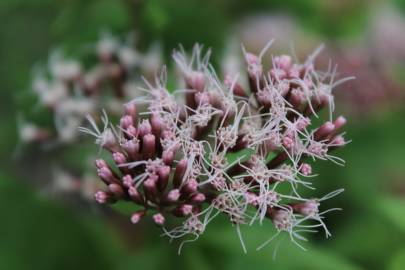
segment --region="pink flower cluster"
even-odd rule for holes
[[[158,70],[161,58],[160,51],[156,46],[151,48],[148,52],[142,53],[133,47],[131,34],[124,43],[124,41],[106,34],[101,37],[100,39],[86,55],[89,59],[93,59],[91,67],[87,67],[77,60],[65,57],[61,51],[54,51],[49,58],[47,68],[42,67],[36,69],[35,76],[33,80],[33,90],[38,100],[38,106],[47,109],[54,119],[54,124],[47,127],[42,126],[19,119],[19,131],[21,139],[24,143],[64,144],[75,143],[78,138],[77,127],[84,124],[86,114],[94,114],[102,108],[108,108],[109,112],[115,115],[120,114],[123,100],[129,100],[135,96],[131,96],[138,81],[139,73],[142,72],[144,76],[149,76]]]
[[[93,129],[81,128],[83,132],[95,135],[97,144],[111,152],[113,163],[109,164],[103,158],[96,161],[97,173],[106,186],[105,190],[96,192],[95,197],[98,203],[113,203],[121,200],[130,201],[140,208],[129,218],[134,225],[150,215],[154,223],[162,227],[167,237],[176,238],[191,235],[197,238],[204,232],[209,222],[219,214],[226,215],[236,228],[244,250],[245,248],[239,226],[272,221],[277,235],[285,230],[293,242],[305,239],[300,233],[313,230],[319,227],[325,229],[326,237],[330,234],[323,221],[325,212],[337,209],[320,210],[320,203],[344,191],[339,189],[320,198],[305,198],[300,195],[299,187],[313,189],[309,178],[314,177],[310,162],[318,159],[343,164],[343,160],[331,154],[332,150],[343,146],[347,143],[340,131],[346,121],[344,117],[331,118],[334,105],[332,88],[346,80],[335,81],[335,70],[317,71],[313,63],[319,49],[302,63],[297,63],[288,55],[272,56],[269,66],[265,66],[262,62],[271,42],[257,55],[243,50],[247,70],[241,70],[241,74],[227,74],[222,78],[218,77],[213,67],[209,62],[210,51],[203,53],[203,47],[196,45],[191,56],[187,57],[183,51],[174,51],[173,57],[184,80],[183,86],[175,90],[168,89],[166,68],[151,82],[145,81],[148,89],[139,89],[145,93],[126,104],[119,125],[111,125],[105,112],[103,117],[104,127],[100,130],[93,119],[89,117]],[[318,126],[311,123],[311,117],[318,117],[318,112],[325,107],[329,109],[329,120]],[[175,216],[180,224],[173,228],[167,228],[167,219]],[[246,75],[248,84],[244,85],[238,76]]]

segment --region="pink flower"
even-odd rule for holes
[[[298,192],[298,186],[313,188],[308,177],[312,175],[311,159],[330,160],[340,164],[344,161],[331,154],[331,150],[345,145],[345,141],[339,132],[346,121],[343,117],[333,118],[333,74],[316,71],[314,61],[317,51],[303,63],[294,63],[288,55],[274,56],[272,67],[263,67],[262,60],[271,42],[257,55],[244,51],[249,86],[240,84],[236,75],[228,75],[222,81],[209,63],[210,52],[204,54],[201,46],[196,45],[190,59],[185,53],[176,51],[173,55],[184,80],[184,89],[171,92],[166,88],[167,76],[165,67],[154,83],[146,82],[148,89],[146,96],[137,98],[126,104],[120,122],[115,128],[104,114],[104,127],[101,131],[90,117],[94,132],[82,127],[82,130],[95,136],[97,144],[111,152],[115,165],[109,165],[101,159],[96,162],[100,178],[108,187],[108,191],[96,195],[97,202],[102,203],[119,200],[131,201],[141,209],[132,215],[131,220],[135,225],[144,216],[151,215],[154,223],[163,227],[165,234],[174,239],[191,233],[198,238],[210,221],[219,214],[226,215],[236,228],[243,246],[243,240],[238,226],[248,225],[268,219],[272,221],[278,233],[287,232],[295,243],[304,239],[299,233],[309,226],[313,228],[323,227],[330,236],[322,219],[325,212],[319,212],[320,202],[339,194],[341,190],[327,195],[320,199],[305,199]],[[330,120],[317,127],[311,124],[310,118],[324,107],[329,108]],[[179,219],[180,225],[170,230],[165,228],[166,220],[170,217]],[[285,194],[278,189],[282,185],[290,186],[291,192]],[[148,107],[144,112],[139,112],[141,103]],[[184,94],[185,102],[179,101],[179,94]]]

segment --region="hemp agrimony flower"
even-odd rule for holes
[[[160,63],[161,56],[156,46],[151,48],[149,52],[142,54],[133,48],[133,38],[131,34],[124,42],[110,35],[104,34],[87,55],[89,59],[95,59],[89,68],[77,60],[66,57],[61,51],[54,51],[49,58],[47,68],[37,68],[33,82],[33,90],[38,100],[38,105],[49,110],[53,117],[54,121],[53,127],[40,127],[33,123],[23,121],[22,117],[19,118],[19,131],[22,142],[38,142],[52,144],[68,144],[77,141],[77,127],[84,124],[87,114],[94,114],[103,108],[107,109],[115,115],[120,113],[122,101],[134,98],[135,85],[140,83],[140,70],[147,77],[156,72]]]
[[[172,56],[182,74],[184,87],[176,90],[168,89],[166,68],[152,81],[145,81],[147,89],[139,89],[146,93],[123,105],[123,114],[118,125],[110,123],[105,113],[103,117],[104,126],[100,129],[90,116],[91,128],[80,128],[83,132],[94,135],[97,144],[111,153],[113,164],[101,159],[96,160],[97,174],[107,187],[94,195],[98,203],[114,203],[121,200],[130,201],[140,208],[129,218],[134,225],[150,215],[154,223],[162,227],[164,234],[172,239],[190,235],[197,239],[205,230],[210,221],[220,214],[225,215],[236,228],[244,251],[245,247],[239,226],[272,221],[277,233],[286,232],[294,243],[305,239],[300,233],[323,228],[327,237],[331,235],[324,222],[324,214],[334,209],[320,210],[321,202],[344,191],[338,190],[319,198],[303,198],[298,191],[300,186],[313,189],[310,179],[313,175],[311,162],[317,159],[328,160],[342,165],[344,161],[330,153],[333,149],[344,146],[346,141],[340,131],[346,121],[344,117],[333,118],[334,103],[332,88],[350,78],[335,81],[335,70],[317,71],[314,62],[318,49],[303,63],[297,63],[288,55],[272,56],[269,68],[263,64],[265,52],[270,48],[271,42],[257,55],[243,50],[246,70],[240,70],[240,74],[227,74],[220,78],[209,61],[210,51],[204,52],[202,46],[196,45],[190,58],[182,51],[175,51]],[[325,107],[329,110],[329,120],[318,126],[312,124],[311,117],[318,117],[318,112]],[[180,224],[176,227],[169,229],[167,220],[175,216]],[[247,75],[248,86],[240,83],[239,77]]]

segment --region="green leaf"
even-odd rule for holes
[[[128,216],[128,221],[129,223],[130,215],[137,211],[141,209],[141,207],[137,205],[130,201],[119,201],[107,207],[110,207],[116,211],[126,216]]]
[[[268,239],[273,236],[275,232],[271,224],[265,223],[261,226],[242,227],[242,234],[248,249],[247,254],[244,254],[237,235],[235,229],[230,226],[217,226],[215,231],[210,230],[202,241],[207,245],[209,245],[220,254],[218,259],[227,260],[222,262],[224,265],[222,269],[296,269],[349,270],[354,270],[358,268],[336,254],[325,250],[321,250],[308,243],[303,244],[307,250],[306,252],[293,244],[286,235],[280,235],[279,239],[283,241],[276,240],[261,250],[256,252],[257,247]],[[274,259],[272,257],[276,248],[278,250]]]
[[[393,256],[392,260],[391,260],[387,269],[392,270],[403,270],[405,267],[405,249],[403,249],[401,250]]]
[[[106,227],[97,222],[98,218],[93,220],[87,216],[85,219],[56,203],[37,196],[21,182],[14,181],[0,176],[0,210],[2,217],[0,228],[2,235],[0,243],[0,269],[85,269],[89,268],[102,269],[112,269],[116,254],[122,254],[120,244]]]
[[[405,198],[398,198],[386,196],[382,198],[381,198],[378,205],[380,210],[386,217],[390,222],[403,232],[405,233]]]

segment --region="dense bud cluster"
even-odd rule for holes
[[[127,103],[118,125],[111,125],[105,113],[103,117],[104,127],[100,131],[93,119],[89,118],[93,127],[80,129],[96,137],[96,143],[111,153],[114,164],[109,164],[101,159],[96,161],[98,175],[105,184],[107,189],[96,193],[95,198],[100,203],[112,203],[122,200],[131,201],[140,207],[130,218],[132,223],[137,223],[147,216],[151,216],[154,223],[163,227],[165,234],[172,238],[177,238],[190,234],[198,238],[205,230],[208,223],[219,214],[225,214],[236,228],[244,248],[239,226],[271,220],[278,232],[286,231],[294,242],[304,239],[299,233],[323,226],[326,236],[330,235],[323,221],[325,213],[331,210],[320,211],[320,202],[336,195],[343,190],[338,190],[318,199],[301,197],[298,187],[312,188],[309,176],[313,176],[311,161],[321,159],[343,164],[343,160],[330,154],[332,149],[344,146],[346,142],[339,130],[347,121],[341,116],[334,119],[331,114],[334,108],[332,88],[346,80],[335,81],[334,69],[323,72],[315,70],[314,61],[318,50],[303,63],[295,63],[289,55],[273,56],[268,67],[263,64],[264,55],[271,43],[258,55],[244,51],[246,70],[241,70],[241,74],[227,74],[221,79],[209,63],[210,52],[204,53],[201,46],[196,45],[190,58],[183,52],[174,51],[173,57],[184,79],[184,89],[168,90],[166,68],[151,82],[146,82],[147,89],[142,89],[146,94]],[[330,119],[319,126],[311,124],[311,117],[318,117],[318,112],[325,107],[329,109]],[[167,228],[167,220],[171,217],[177,217],[180,225],[174,228]],[[238,78],[246,73],[249,85],[243,85]]]

